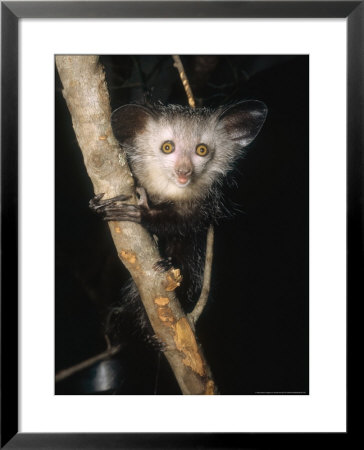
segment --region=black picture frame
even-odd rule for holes
[[[362,209],[363,193],[363,165],[364,133],[363,128],[364,80],[364,1],[226,1],[160,2],[156,1],[120,2],[39,2],[2,2],[1,7],[1,219],[1,394],[1,448],[23,449],[34,448],[60,449],[81,448],[89,449],[114,448],[247,448],[277,445],[281,447],[306,446],[313,439],[318,446],[328,438],[328,434],[322,433],[287,434],[283,433],[119,433],[18,433],[18,51],[18,21],[22,18],[232,18],[347,18],[348,41],[347,56],[348,91],[347,102],[347,268],[347,299],[360,297],[362,292],[361,279],[363,268],[363,213]],[[348,425],[348,432],[335,434],[335,439],[345,445],[351,430]]]

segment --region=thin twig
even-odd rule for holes
[[[213,254],[214,230],[212,225],[210,225],[207,235],[205,263],[203,279],[203,284],[200,296],[192,312],[187,315],[193,328],[206,305],[210,289]],[[178,55],[173,55],[174,65],[178,71],[187,96],[189,104],[192,108],[195,108],[195,102],[191,88],[183,65],[181,59]]]
[[[174,61],[174,65],[177,69],[178,71],[183,85],[188,99],[189,105],[193,108],[195,108],[195,102],[193,94],[186,74],[181,60],[180,56],[176,55],[173,55],[172,57]]]
[[[80,371],[85,369],[91,366],[97,362],[101,361],[110,357],[118,353],[121,349],[121,345],[113,347],[109,347],[108,343],[108,349],[102,353],[99,354],[84,361],[66,369],[62,370],[56,374],[55,379],[56,383],[61,381]]]
[[[210,289],[211,277],[213,254],[214,230],[212,225],[210,225],[207,235],[206,251],[205,260],[204,275],[203,284],[199,300],[197,302],[193,310],[188,316],[189,319],[193,326],[194,326],[206,305]]]

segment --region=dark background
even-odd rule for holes
[[[268,116],[262,130],[232,175],[236,184],[226,188],[225,196],[241,210],[216,227],[211,298],[197,325],[197,333],[221,394],[290,393],[308,393],[308,162],[308,98],[308,56],[231,56],[181,56],[198,106],[216,106],[245,99],[260,99],[268,105]],[[56,372],[80,362],[105,350],[104,327],[106,316],[111,307],[122,301],[121,289],[129,277],[118,258],[106,225],[88,209],[88,201],[94,195],[71,124],[71,119],[62,95],[60,81],[56,73],[56,296],[56,352],[55,366]],[[122,344],[122,351],[110,361],[106,361],[56,384],[56,394],[178,394],[179,390],[166,360],[143,337],[136,328]],[[149,99],[186,105],[187,99],[171,56],[101,56],[106,71],[112,109],[129,102]]]

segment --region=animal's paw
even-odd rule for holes
[[[89,208],[95,212],[100,213],[104,212],[111,206],[115,206],[118,201],[124,201],[129,199],[132,197],[129,195],[121,195],[111,198],[102,200],[102,198],[106,194],[102,193],[97,195],[89,201]]]
[[[167,345],[162,341],[154,334],[155,335],[148,335],[146,338],[147,343],[154,349],[158,351],[162,352],[166,351]]]
[[[94,198],[90,200],[89,205],[90,209],[99,214],[103,214],[103,219],[107,221],[129,221],[133,222],[140,223],[141,217],[140,206],[131,204],[127,204],[121,203],[131,198],[131,195],[121,195],[108,199],[102,200],[103,194],[97,194]]]
[[[155,263],[153,267],[155,271],[160,272],[166,272],[172,268],[173,267],[172,258],[170,257],[166,258],[161,259]]]

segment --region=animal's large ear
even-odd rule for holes
[[[111,124],[114,135],[119,142],[123,143],[134,138],[137,133],[143,130],[148,119],[150,119],[153,115],[153,111],[142,105],[127,104],[127,105],[122,106],[114,111],[111,116]]]
[[[254,100],[249,100],[247,101],[243,101],[229,107],[221,113],[218,119],[232,140],[243,146],[249,145],[255,138],[258,134],[266,118],[268,110],[265,104],[262,102]]]

